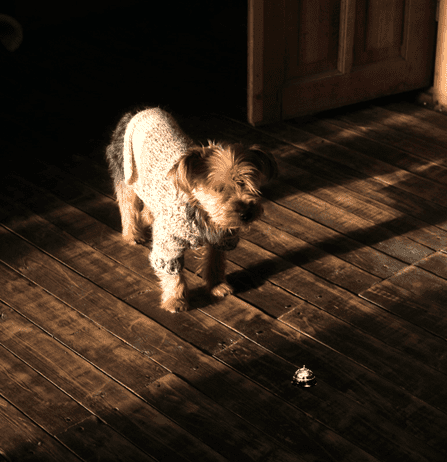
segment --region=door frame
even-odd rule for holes
[[[248,121],[255,126],[264,120],[278,121],[281,116],[281,103],[279,97],[278,90],[284,79],[284,59],[285,39],[284,22],[285,0],[270,1],[266,0],[248,0]],[[265,30],[264,17],[269,14],[269,29]],[[276,47],[277,53],[266,52],[267,47]],[[265,42],[266,31],[270,41]],[[274,68],[275,72],[266,72]]]
[[[447,112],[447,0],[438,0],[438,9],[437,13],[438,25],[438,29],[436,49],[435,68],[434,82],[433,86],[434,108],[442,112]]]

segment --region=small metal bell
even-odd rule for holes
[[[303,367],[297,370],[294,375],[291,383],[297,386],[306,388],[307,387],[311,387],[316,385],[316,378],[313,372],[309,369],[304,366]]]

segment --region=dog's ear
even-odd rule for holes
[[[278,167],[276,162],[272,154],[262,148],[258,145],[252,145],[249,149],[251,160],[252,162],[261,173],[264,177],[266,183],[274,179],[278,176]]]
[[[205,155],[204,148],[197,146],[193,146],[187,151],[171,169],[168,173],[167,177],[170,178],[177,189],[182,191],[191,196],[193,190],[197,185],[204,171],[204,163],[203,159]]]

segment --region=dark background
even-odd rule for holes
[[[108,2],[102,0],[67,2],[18,0],[4,3],[1,13],[8,13],[22,24],[24,39],[17,51],[11,53],[1,48],[1,70],[0,113],[2,129],[2,140],[16,145],[31,132],[51,137],[54,141],[81,146],[99,134],[107,133],[122,113],[130,107],[141,104],[158,105],[184,116],[212,112],[222,113],[241,119],[245,119],[246,89],[246,3],[235,0],[222,2],[197,1],[183,2],[116,1]]]

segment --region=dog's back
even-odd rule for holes
[[[156,107],[140,110],[130,111],[123,115],[112,134],[111,141],[106,150],[106,158],[116,184],[124,179],[124,165],[127,155],[133,155],[142,169],[151,168],[157,177],[164,176],[178,159],[191,146],[192,142],[182,131],[173,117],[168,112]]]
[[[126,113],[119,122],[112,136],[111,142],[107,148],[106,157],[116,186],[123,183],[132,184],[139,197],[148,204],[160,199],[167,194],[171,195],[172,184],[167,178],[167,174],[175,163],[187,150],[193,143],[182,131],[173,117],[165,111],[159,108],[148,108],[143,110]]]
[[[145,188],[144,182],[147,181],[153,184],[154,180],[161,181],[165,179],[169,171],[173,166],[192,144],[191,140],[184,134],[172,116],[161,108],[151,108],[136,114],[127,125],[124,141],[124,160],[125,178],[127,183],[138,182],[137,188],[141,190]],[[134,181],[130,181],[134,174]]]

